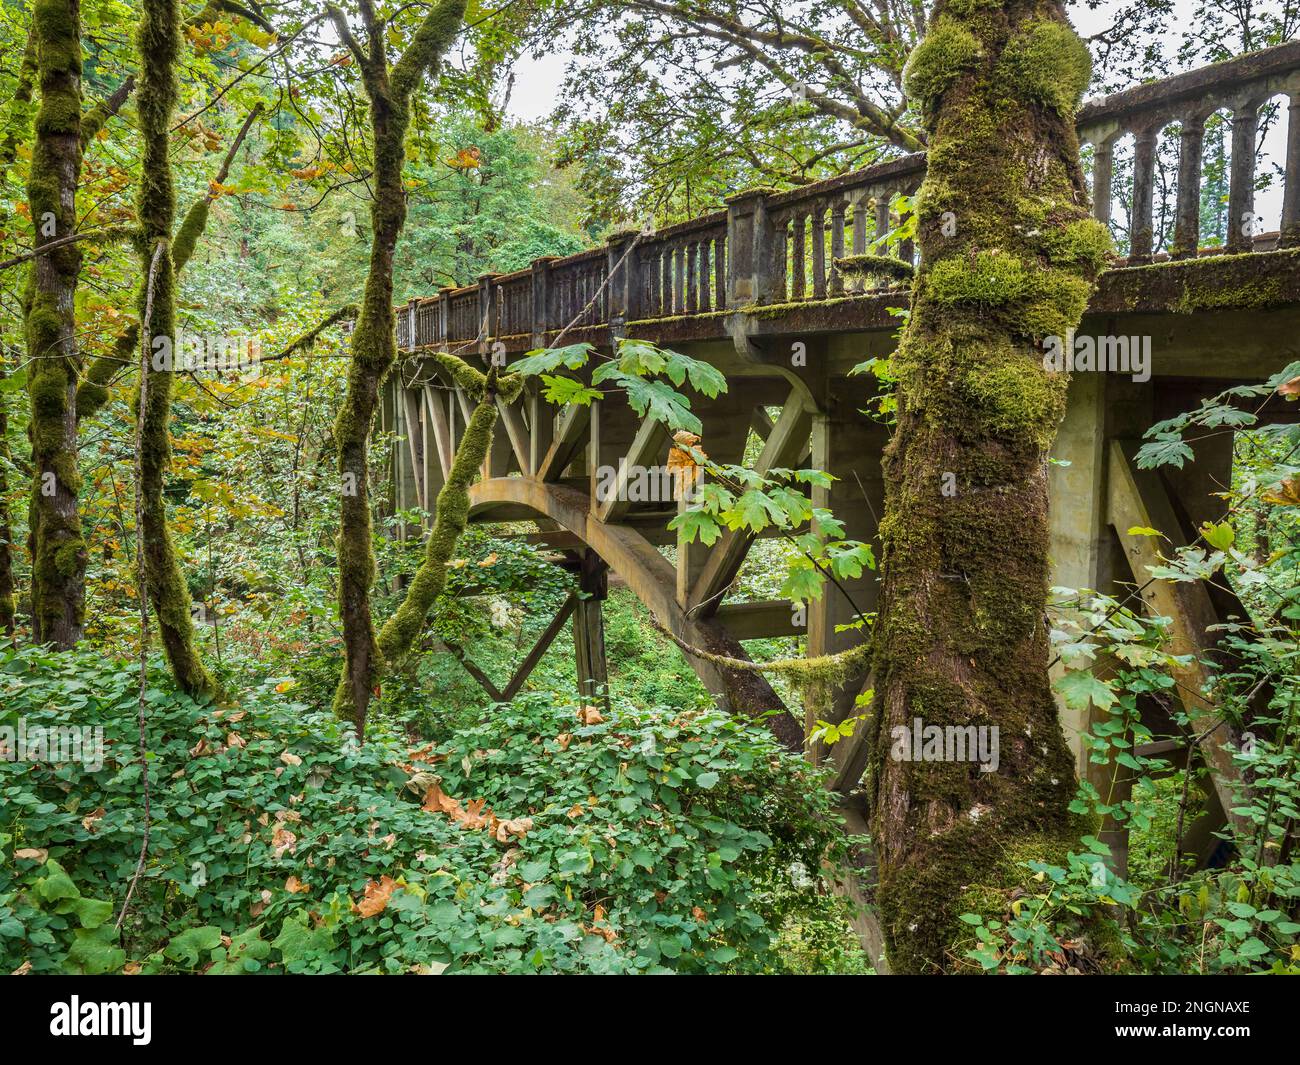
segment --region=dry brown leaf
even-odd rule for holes
[[[298,877],[290,875],[285,882],[285,890],[291,894],[306,893],[310,891],[310,885],[302,882]]]
[[[32,971],[32,963],[28,960],[10,974],[14,976],[27,975]]]
[[[21,859],[33,860],[40,864],[44,864],[48,857],[48,849],[40,848],[27,848],[15,851],[14,858]]]
[[[499,821],[494,830],[494,838],[503,843],[507,843],[512,835],[522,839],[534,826],[534,822],[531,816]]]
[[[582,725],[587,726],[603,723],[604,719],[599,709],[593,706],[584,706],[579,709],[577,713],[578,719]]]
[[[227,746],[232,749],[243,749],[246,745],[246,741],[236,733],[232,731],[227,734],[226,741]]]
[[[1300,506],[1300,478],[1293,478],[1280,483],[1274,490],[1264,493],[1262,497],[1263,501],[1277,505]]]
[[[276,859],[281,858],[286,851],[291,853],[295,851],[297,837],[291,832],[284,828],[282,824],[277,824],[272,839],[272,843]]]
[[[302,764],[302,758],[286,750],[279,757],[281,762],[288,766],[298,766]]]
[[[568,733],[561,733],[556,736],[556,740],[562,752],[567,750],[572,740],[572,735]]]
[[[566,816],[572,819],[575,819],[582,816],[584,812],[584,806],[580,803],[575,803],[573,807],[568,810]]]
[[[357,906],[357,911],[363,918],[375,916],[383,911],[387,906],[396,885],[392,877],[383,874],[379,882],[370,879],[366,885],[362,901]]]
[[[105,816],[105,809],[101,806],[91,813],[82,818],[82,824],[84,829],[93,834],[95,830],[96,823]]]
[[[199,757],[211,751],[206,738],[201,738],[197,744],[188,751],[192,757]]]
[[[1287,396],[1289,400],[1294,397],[1300,397],[1300,377],[1295,377],[1280,385],[1277,390],[1280,395]]]
[[[271,891],[267,889],[263,889],[260,893],[260,897],[259,901],[253,903],[250,907],[250,916],[255,919],[259,916],[270,902],[273,896]]]

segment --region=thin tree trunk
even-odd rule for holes
[[[4,139],[0,143],[0,167],[6,168],[12,165],[16,159],[18,146],[28,130],[29,107],[33,98],[37,77],[36,31],[34,27],[29,32],[10,109]]]
[[[33,480],[30,537],[34,639],[65,650],[79,642],[83,629],[86,552],[76,503],[80,482],[77,457],[75,402],[80,360],[75,338],[75,296],[81,262],[80,245],[70,242],[34,259],[26,302],[26,336],[28,356]],[[28,185],[35,249],[73,234],[76,224],[75,195],[81,167],[81,32],[77,0],[37,0],[33,14],[40,99]]]
[[[15,584],[13,574],[12,525],[9,496],[10,447],[8,437],[8,392],[0,387],[0,636],[14,637],[16,620]],[[8,355],[6,347],[0,346],[0,385],[8,373]]]
[[[1067,337],[1078,324],[1109,246],[1108,232],[1089,216],[1072,117],[1089,78],[1089,55],[1055,0],[1015,0],[975,5],[939,0],[926,38],[908,60],[907,86],[930,132],[928,172],[917,201],[921,259],[910,318],[894,360],[899,380],[899,427],[886,453],[881,608],[875,632],[877,693],[871,773],[873,835],[880,867],[879,896],[891,967],[902,973],[945,971],[960,960],[961,912],[1003,912],[1009,889],[1026,873],[1017,863],[1034,859],[1061,861],[1080,830],[1067,811],[1074,775],[1049,683],[1045,610],[1048,582],[1047,455],[1064,410],[1067,375],[1046,370],[1042,345],[1047,336]],[[989,773],[972,761],[910,760],[910,731],[920,726],[996,728],[1000,765]]]
[[[109,397],[108,386],[119,373],[134,365],[134,354],[138,348],[139,334],[138,324],[131,324],[116,339],[112,356],[101,356],[91,361],[78,388],[76,398],[76,417],[78,421],[94,416],[107,402]],[[189,208],[174,238],[171,259],[174,274],[179,275],[187,264],[206,228],[211,204],[217,198],[211,187],[201,194]],[[250,111],[212,180],[216,185],[224,182],[253,122],[262,113],[263,107],[259,102]],[[123,92],[120,88],[110,101],[110,105]],[[124,85],[134,86],[133,76]]]
[[[145,578],[167,658],[176,682],[191,695],[209,694],[216,688],[195,647],[190,595],[168,527],[163,489],[171,458],[169,431],[176,332],[175,322],[176,274],[171,253],[158,256],[147,319],[143,285],[141,295],[141,319],[150,356],[140,388],[145,400],[140,421],[140,483],[142,527],[136,532],[144,541]],[[179,20],[176,0],[144,0],[138,38],[142,74],[138,99],[142,152],[138,207],[142,277],[148,278],[155,251],[161,241],[170,248],[176,203],[168,154],[169,127],[177,96],[175,69],[179,47]]]
[[[370,0],[362,0],[361,9],[368,35],[366,51],[354,39],[345,16],[335,7],[328,10],[337,30],[358,64],[369,101],[374,160],[371,212],[372,244],[364,295],[353,336],[346,394],[335,425],[341,504],[339,542],[339,606],[344,635],[345,673],[335,698],[335,711],[356,724],[358,735],[364,736],[366,712],[381,666],[369,601],[375,572],[368,478],[368,444],[381,383],[396,356],[395,323],[393,308],[393,253],[407,213],[402,177],[410,97],[426,72],[435,66],[460,29],[466,0],[444,0],[426,16],[403,56],[390,68],[385,53],[385,27],[377,18]]]

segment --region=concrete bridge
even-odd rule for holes
[[[880,458],[889,430],[862,412],[870,397],[869,378],[845,376],[854,364],[890,353],[908,292],[846,276],[839,263],[892,230],[891,197],[915,192],[924,176],[925,156],[912,155],[789,191],[740,192],[718,211],[653,233],[615,235],[606,246],[442,292],[398,309],[398,339],[407,356],[389,381],[382,427],[396,432],[393,505],[432,510],[471,403],[420,351],[441,350],[505,361],[539,347],[586,341],[607,352],[618,338],[643,338],[715,364],[731,386],[714,400],[690,396],[704,427],[702,446],[717,462],[742,463],[747,453],[758,470],[808,465],[834,474],[832,487],[811,489],[815,505],[832,509],[852,538],[872,542],[884,502]],[[1052,474],[1054,584],[1124,593],[1147,582],[1153,542],[1126,530],[1153,525],[1177,542],[1224,509],[1213,492],[1230,481],[1234,442],[1229,433],[1201,443],[1196,463],[1184,470],[1138,471],[1130,459],[1143,429],[1236,382],[1256,382],[1300,356],[1300,41],[1091,101],[1078,114],[1078,133],[1092,167],[1095,217],[1107,221],[1126,211],[1129,255],[1103,274],[1079,335],[1150,339],[1151,374],[1076,372]],[[785,601],[740,601],[732,591],[753,539],[729,532],[710,548],[682,543],[667,528],[677,504],[600,497],[595,488],[600,469],[664,464],[670,441],[660,425],[638,418],[621,395],[556,410],[532,390],[502,409],[496,443],[472,496],[474,521],[534,521],[533,541],[550,545],[592,597],[570,599],[508,685],[500,689],[474,669],[493,697],[510,697],[571,617],[580,684],[595,693],[606,680],[600,603],[611,571],[661,620],[688,643],[739,655],[747,638],[806,634],[809,656],[843,649],[858,637],[835,630],[854,616],[847,596],[830,587],[801,620]],[[1256,149],[1261,108],[1279,97],[1288,127],[1280,231],[1255,233]],[[1201,232],[1203,131],[1215,111],[1230,115],[1231,158],[1225,247],[1203,247]],[[1217,588],[1152,586],[1141,591],[1154,610],[1175,617],[1175,639],[1188,650],[1206,645],[1206,627],[1242,607]],[[1180,127],[1173,237],[1163,251],[1156,221],[1158,134],[1174,121]],[[1216,772],[1210,815],[1188,846],[1209,848],[1232,765],[1220,742],[1202,748]],[[848,792],[861,776],[864,752],[845,740],[832,748],[838,789]],[[1166,718],[1150,722],[1169,759],[1188,757],[1178,729]],[[1194,695],[1201,675],[1192,666],[1181,690],[1194,721],[1213,720],[1214,709]],[[1061,710],[1084,776],[1111,771],[1088,764],[1077,739],[1087,715]],[[861,676],[815,714],[835,721],[849,713]],[[875,609],[875,574],[844,584],[858,608]],[[691,659],[704,684],[722,697],[725,688],[714,664]],[[1117,148],[1132,137],[1132,166],[1116,181]]]

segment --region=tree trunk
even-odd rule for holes
[[[1062,860],[1079,831],[1067,809],[1074,775],[1049,683],[1045,610],[1048,582],[1047,455],[1064,409],[1067,375],[1045,369],[1044,338],[1073,336],[1110,244],[1105,227],[1089,218],[1072,115],[1089,81],[1089,55],[1055,0],[939,0],[926,37],[909,59],[906,84],[930,131],[928,172],[917,201],[921,263],[914,289],[912,313],[894,360],[899,382],[898,429],[886,453],[881,608],[874,636],[877,698],[871,771],[873,833],[880,869],[879,898],[892,969],[905,973],[946,971],[962,958],[960,913],[1001,911],[1026,859]],[[911,760],[910,734],[919,718],[921,726],[984,727],[999,752],[1000,765],[986,773],[972,760]]]
[[[80,362],[76,341],[74,301],[81,261],[79,245],[73,242],[35,257],[25,306],[31,416],[33,484],[31,506],[32,603],[35,640],[64,650],[77,644],[83,631],[86,548],[81,531],[76,498],[80,485],[77,456],[75,401]],[[78,0],[38,0],[33,15],[40,99],[28,185],[35,249],[73,233],[76,226],[75,198],[82,158],[80,128],[82,58]]]
[[[12,524],[9,497],[9,472],[11,464],[11,455],[8,437],[8,393],[0,387],[0,636],[15,637],[16,612],[15,587],[13,575]],[[0,386],[8,373],[8,355],[5,347],[0,345]]]
[[[335,26],[359,66],[369,101],[374,158],[371,212],[372,246],[364,295],[353,336],[346,394],[335,424],[341,504],[339,542],[339,602],[345,649],[344,681],[336,691],[335,712],[355,723],[359,737],[364,735],[366,711],[382,665],[369,603],[375,570],[368,480],[368,444],[381,383],[396,356],[395,321],[393,309],[393,253],[407,214],[402,180],[410,97],[426,72],[435,66],[460,29],[466,0],[443,0],[425,18],[402,57],[390,68],[385,53],[385,29],[368,1],[360,5],[369,37],[365,52],[355,40],[345,17],[336,7],[328,9]]]
[[[147,585],[167,658],[178,685],[193,696],[213,693],[217,687],[203,664],[195,644],[190,595],[168,527],[163,489],[171,458],[169,431],[176,332],[175,319],[176,273],[170,252],[159,257],[152,285],[142,284],[140,311],[148,353],[140,462],[143,527],[136,532],[143,538]],[[175,70],[179,48],[179,20],[176,0],[144,0],[138,38],[141,66],[138,103],[142,149],[138,206],[142,276],[147,279],[158,243],[170,244],[175,215],[175,198],[168,149],[170,124],[177,97]],[[145,322],[145,306],[151,294],[150,314]]]

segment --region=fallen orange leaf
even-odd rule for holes
[[[386,908],[397,883],[389,876],[383,875],[378,883],[370,879],[366,886],[363,899],[357,906],[357,911],[363,918],[375,916]]]

